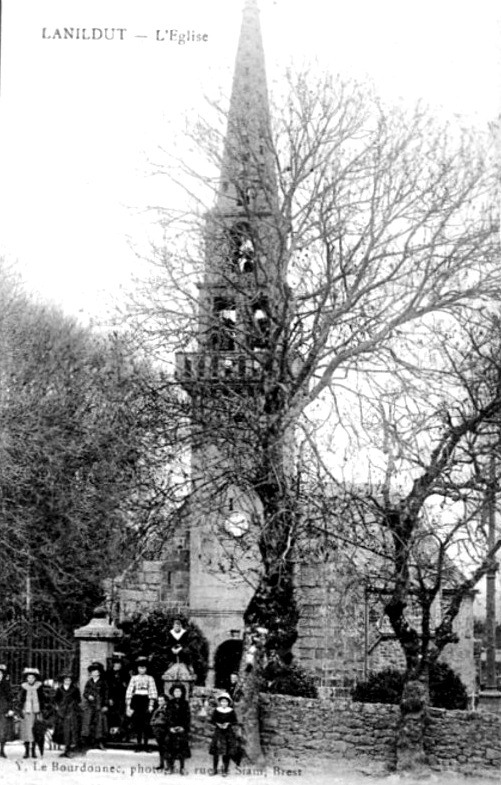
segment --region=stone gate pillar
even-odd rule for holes
[[[121,638],[123,634],[115,625],[109,622],[106,609],[97,607],[92,618],[88,624],[75,630],[74,637],[79,641],[80,655],[80,665],[79,676],[80,686],[82,690],[88,677],[88,667],[92,661],[100,661],[105,669],[108,660],[112,655],[116,644]]]

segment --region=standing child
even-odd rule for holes
[[[132,676],[126,691],[126,715],[131,718],[132,725],[137,737],[136,753],[142,750],[148,752],[149,726],[150,715],[153,711],[154,704],[158,697],[156,685],[152,676],[147,673],[148,661],[146,657],[138,657],[136,661],[137,674]]]
[[[167,705],[167,727],[166,748],[168,767],[170,773],[174,772],[175,761],[179,759],[180,767],[180,774],[184,775],[184,766],[185,760],[191,756],[189,744],[189,737],[191,721],[189,702],[186,698],[186,691],[184,686],[180,684],[171,686],[169,693],[171,696]]]
[[[54,702],[56,713],[55,725],[53,737],[54,742],[58,744],[63,744],[65,748],[60,757],[71,757],[71,751],[75,750],[79,744],[80,720],[80,702],[81,700],[80,691],[75,683],[73,682],[71,674],[65,673],[62,677],[61,685],[56,691],[54,698]]]
[[[235,729],[237,720],[230,696],[226,693],[222,693],[217,700],[217,706],[212,715],[211,720],[215,727],[209,750],[213,758],[213,768],[210,774],[213,775],[217,774],[219,757],[222,756],[223,769],[222,776],[227,776],[228,772],[230,759],[236,757],[238,753],[238,744]]]
[[[157,743],[159,752],[159,765],[156,770],[164,770],[166,758],[166,745],[167,723],[167,703],[165,695],[160,694],[158,697],[158,705],[151,717],[150,723],[152,731]]]
[[[35,724],[41,720],[44,706],[44,699],[43,684],[40,678],[40,671],[36,668],[25,667],[23,671],[24,680],[20,688],[18,704],[19,704],[19,713],[21,717],[21,729],[20,727],[21,738],[24,743],[25,751],[24,758],[30,758],[30,745],[31,747],[31,757],[36,758],[36,749]]]
[[[12,700],[12,696],[9,679],[7,672],[7,666],[0,663],[0,757],[5,758],[5,744],[8,738],[10,727],[14,714]]]
[[[100,749],[105,749],[104,744],[107,731],[106,715],[108,710],[108,694],[107,683],[104,677],[104,669],[101,663],[93,662],[88,666],[89,678],[84,687],[83,698],[82,741],[85,747],[96,746]]]

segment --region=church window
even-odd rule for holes
[[[261,297],[252,304],[252,322],[253,328],[251,338],[252,348],[260,349],[265,348],[268,342],[270,327],[270,323],[268,303],[266,297]]]
[[[211,342],[213,350],[226,351],[233,351],[235,347],[236,323],[237,316],[236,305],[232,299],[224,297],[216,297],[214,301],[213,313],[214,317],[214,322],[212,332]]]
[[[232,266],[240,272],[246,273],[254,271],[255,251],[249,225],[243,222],[234,226],[230,231],[230,259]]]

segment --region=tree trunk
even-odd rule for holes
[[[259,711],[259,695],[262,682],[262,674],[266,659],[265,649],[266,633],[263,629],[250,625],[245,630],[243,646],[243,651],[239,675],[239,688],[235,708],[241,728],[243,750],[245,759],[252,763],[260,766],[264,764],[264,755],[261,743],[261,733]]]
[[[284,559],[281,564],[277,558],[272,560],[273,567],[268,569],[262,577],[245,613],[245,631],[243,651],[239,675],[240,684],[239,699],[236,707],[237,715],[242,726],[243,745],[246,759],[255,764],[262,765],[264,761],[261,739],[259,711],[259,693],[263,686],[264,671],[270,657],[288,666],[292,657],[291,650],[297,636],[297,622],[298,614],[294,596],[294,588],[292,578],[292,562]]]
[[[429,718],[429,688],[427,674],[423,674],[419,677],[411,677],[405,683],[400,706],[400,717],[397,729],[396,748],[396,765],[397,771],[415,771],[426,764],[425,741],[425,736]]]

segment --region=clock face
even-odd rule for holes
[[[235,537],[241,537],[246,533],[249,527],[249,519],[247,514],[235,511],[227,515],[224,522],[224,529],[230,534]]]

